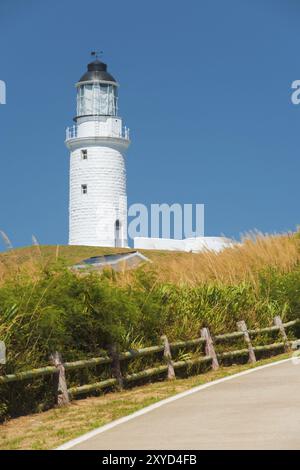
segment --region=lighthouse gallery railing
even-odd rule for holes
[[[129,140],[129,128],[125,127],[122,128],[120,132],[112,131],[109,132],[100,128],[99,126],[95,125],[95,126],[92,133],[91,134],[92,136],[101,137],[114,137]],[[66,140],[68,140],[79,137],[78,132],[78,128],[77,124],[72,126],[66,128]]]

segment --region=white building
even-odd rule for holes
[[[70,194],[69,217],[69,245],[79,245],[121,247],[127,246],[127,214],[126,175],[124,155],[129,145],[129,129],[123,128],[122,120],[118,115],[118,84],[112,75],[108,73],[106,64],[97,59],[88,64],[88,70],[76,84],[77,92],[77,112],[74,120],[76,124],[66,130],[66,144],[70,152]]]
[[[182,239],[153,238],[143,237],[134,237],[134,248],[137,249],[162,250],[175,251],[194,252],[195,253],[204,251],[208,251],[219,252],[226,248],[233,247],[233,241],[225,237],[194,237]]]

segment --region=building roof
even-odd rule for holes
[[[151,260],[139,252],[137,251],[130,251],[130,252],[110,254],[91,257],[80,262],[72,266],[73,269],[80,270],[84,270],[88,269],[95,270],[101,270],[108,267],[116,271],[123,271],[129,269],[133,269],[137,267],[142,263],[147,262],[151,262]]]
[[[87,68],[87,72],[81,77],[78,83],[82,82],[91,81],[105,81],[117,83],[113,76],[109,73],[107,71],[107,65],[99,60],[97,58],[96,60],[88,64]]]

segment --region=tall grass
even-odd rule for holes
[[[199,285],[210,282],[230,285],[242,282],[249,282],[257,286],[260,272],[267,269],[275,269],[281,273],[287,273],[294,269],[300,262],[300,240],[298,234],[274,235],[265,235],[258,233],[251,233],[242,238],[242,242],[219,253],[208,251],[196,254],[194,253],[188,253],[184,254],[174,253],[159,257],[154,252],[151,256],[158,269],[158,276],[161,281],[170,282],[177,284]]]
[[[149,270],[155,270],[159,281],[182,285],[185,284],[194,286],[211,282],[223,284],[233,284],[241,282],[249,282],[255,285],[258,281],[260,271],[267,269],[275,269],[281,273],[287,273],[294,269],[300,262],[300,238],[299,233],[293,233],[281,235],[264,235],[257,232],[245,234],[241,243],[237,243],[231,248],[227,249],[220,253],[215,253],[210,251],[199,253],[186,253],[161,251],[141,250],[153,261]],[[17,275],[22,276],[24,273],[34,277],[50,263],[60,260],[68,266],[88,257],[125,250],[107,248],[67,246],[41,246],[36,243],[33,247],[11,250],[0,254],[0,285],[8,279]],[[125,270],[119,278],[120,285],[131,281],[133,273]]]

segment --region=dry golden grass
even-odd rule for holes
[[[67,265],[71,265],[90,257],[99,255],[131,251],[130,249],[99,247],[56,245],[43,245],[41,246],[32,246],[15,249],[0,253],[0,285],[7,279],[18,275],[29,274],[32,278],[39,273],[42,268],[60,259],[66,262]]]
[[[258,273],[263,270],[272,268],[276,269],[280,272],[290,272],[300,261],[300,240],[296,234],[276,235],[271,235],[265,236],[261,234],[249,235],[243,239],[242,243],[238,244],[219,253],[209,252],[196,253],[148,252],[144,251],[153,261],[158,274],[159,279],[166,282],[195,285],[210,282],[214,282],[224,284],[234,284],[245,281],[249,281],[255,284],[258,277]]]
[[[289,272],[300,262],[300,239],[298,234],[266,235],[256,233],[248,235],[238,244],[219,253],[210,252],[194,253],[173,252],[169,251],[140,250],[143,254],[151,259],[152,263],[144,265],[144,269],[157,271],[157,281],[194,285],[212,282],[227,284],[234,284],[245,281],[251,281],[255,284],[258,277],[258,273],[265,269],[275,268],[280,272]],[[71,265],[91,256],[130,251],[129,249],[77,246],[33,246],[8,251],[0,254],[0,285],[7,278],[25,273],[33,277],[39,272],[41,267],[60,259]],[[120,283],[125,284],[131,282],[133,272],[124,270],[120,277]]]

